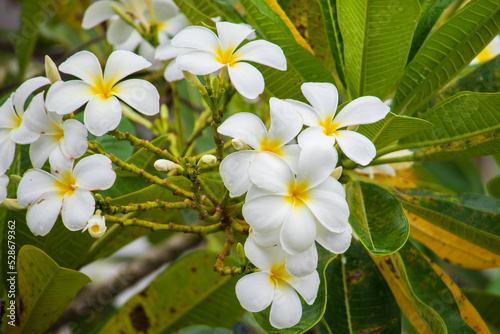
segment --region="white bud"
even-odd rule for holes
[[[88,229],[90,235],[95,238],[99,238],[105,234],[107,228],[105,222],[105,218],[99,214],[94,214],[88,221],[86,226],[83,230],[82,232],[84,232]]]
[[[201,161],[206,164],[209,165],[213,165],[217,163],[217,159],[216,156],[212,155],[204,155],[201,157]]]
[[[179,165],[169,160],[164,159],[160,159],[155,161],[154,166],[156,170],[161,171],[167,172],[172,170],[177,169],[182,170],[182,167]]]
[[[239,151],[242,150],[246,150],[250,149],[250,147],[242,141],[239,139],[236,138],[231,141],[232,145],[235,149]]]
[[[341,177],[343,170],[342,166],[338,166],[340,167],[335,168],[333,172],[332,172],[330,176],[338,180]]]
[[[58,70],[56,65],[48,55],[46,55],[45,58],[45,67],[46,77],[50,80],[51,84],[53,84],[58,81],[62,81]]]

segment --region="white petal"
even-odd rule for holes
[[[32,131],[27,127],[25,122],[22,122],[20,126],[16,129],[15,129],[10,132],[10,136],[12,140],[13,141],[18,144],[27,144],[31,143],[35,141],[39,138],[40,134]]]
[[[107,99],[103,99],[101,95],[96,95],[90,100],[85,109],[84,118],[84,122],[89,132],[97,136],[102,136],[107,132],[116,129],[120,122],[122,115],[122,111],[120,103],[117,98],[113,96]]]
[[[305,125],[310,126],[318,126],[318,125],[322,120],[319,114],[315,109],[308,105],[302,102],[289,99],[284,100],[284,101],[290,104],[293,110],[297,111],[303,117],[303,121]]]
[[[247,257],[256,267],[265,272],[270,272],[273,266],[279,265],[285,261],[286,254],[281,247],[277,246],[269,247],[262,247],[257,244],[253,238],[248,238],[246,241],[244,246],[245,254]]]
[[[326,119],[331,120],[335,114],[338,102],[338,92],[336,88],[333,84],[329,83],[304,83],[301,87],[302,92],[308,101],[317,112],[322,120]]]
[[[352,236],[352,229],[349,224],[348,227],[344,232],[338,233],[332,232],[328,230],[320,224],[318,222],[317,226],[317,230],[316,241],[320,244],[326,249],[335,254],[340,254],[346,251],[349,247],[351,242]]]
[[[324,134],[324,127],[314,126],[306,129],[300,133],[297,139],[298,143],[301,147],[311,144],[311,145],[323,143],[327,145],[333,146],[335,143],[335,136],[329,136]]]
[[[248,176],[248,167],[255,154],[255,151],[239,151],[226,156],[220,165],[220,172],[224,185],[230,192],[230,197],[237,197],[243,195],[249,189],[251,182]]]
[[[250,99],[254,99],[258,97],[264,90],[265,85],[263,76],[255,67],[247,63],[243,62],[238,62],[228,67],[228,73],[232,83],[237,91],[244,97]]]
[[[6,175],[0,175],[0,203],[1,203],[6,199],[7,195],[7,188],[9,181],[9,177]]]
[[[62,115],[72,113],[96,95],[92,90],[92,87],[88,84],[81,81],[74,80],[65,82],[59,81],[52,85],[47,93],[46,102],[46,106],[49,111],[54,111]]]
[[[119,18],[115,18],[117,19],[112,20],[108,26],[106,34],[106,38],[109,43],[113,45],[119,45],[125,43],[131,36],[135,30],[134,28]]]
[[[257,186],[278,194],[288,195],[289,185],[294,182],[294,175],[292,170],[286,161],[273,153],[265,152],[261,152],[253,159],[248,170],[250,180]]]
[[[184,77],[182,72],[178,67],[176,63],[176,58],[169,63],[165,69],[164,74],[164,78],[169,82],[173,82],[182,80]]]
[[[27,223],[29,228],[34,235],[44,236],[49,233],[57,218],[61,209],[62,199],[57,193],[47,193],[41,197],[37,198],[28,209],[26,217]]]
[[[252,230],[252,231],[249,236],[249,238],[253,239],[255,243],[259,246],[264,248],[269,247],[279,246],[279,239],[280,235],[281,227],[279,227],[275,229],[268,232],[263,233]]]
[[[132,52],[124,50],[115,50],[108,58],[104,72],[104,82],[110,84],[110,86],[114,86],[118,81],[127,76],[134,73],[151,66],[151,63],[143,57],[136,54]]]
[[[372,142],[366,137],[356,132],[347,130],[336,131],[336,138],[339,146],[343,153],[352,160],[357,163],[364,166],[368,164],[372,161],[376,154],[376,149]]]
[[[238,61],[251,61],[277,69],[283,71],[287,70],[287,64],[285,56],[281,48],[275,44],[269,42],[264,40],[256,40],[258,41],[253,41],[246,44],[240,48],[234,53],[234,57],[238,59]]]
[[[49,135],[42,135],[39,139],[30,145],[30,149],[29,151],[30,155],[30,159],[34,168],[42,168],[45,163],[54,149],[58,149],[59,139],[57,136]]]
[[[301,253],[307,251],[314,243],[316,235],[316,225],[313,216],[310,211],[305,205],[298,202],[290,212],[283,225],[280,237],[280,242],[283,248],[287,253],[292,254]]]
[[[317,267],[318,259],[318,254],[315,243],[309,249],[304,252],[300,253],[292,254],[288,254],[285,261],[286,269],[289,273],[295,276],[302,277],[309,275],[315,271]]]
[[[315,188],[308,190],[308,196],[305,202],[307,206],[318,221],[329,230],[333,232],[340,232],[345,231],[348,227],[349,208],[346,200],[342,197],[334,193],[320,190],[318,192]]]
[[[159,113],[160,96],[155,86],[147,81],[139,79],[130,79],[117,84],[114,88],[115,95],[132,107],[143,114],[150,116]]]
[[[190,51],[180,55],[176,58],[176,62],[177,66],[180,70],[187,71],[193,74],[198,75],[206,75],[210,74],[219,70],[225,66],[216,60],[216,56],[213,52],[207,51]]]
[[[189,26],[179,32],[172,40],[172,45],[178,48],[188,48],[200,50],[209,51],[215,52],[220,46],[219,39],[212,31],[207,28],[199,26]]]
[[[372,167],[373,169],[373,173],[378,174],[384,174],[394,176],[396,175],[395,169],[388,164],[384,164],[382,165],[377,165]],[[395,168],[398,164],[393,164]]]
[[[10,139],[9,133],[10,131],[6,129],[0,129],[0,156],[2,157],[0,160],[0,174],[5,174],[10,167],[13,161],[15,153],[16,148],[16,144]]]
[[[272,305],[270,312],[270,322],[272,326],[279,329],[291,327],[298,323],[302,315],[302,307],[300,299],[294,289],[288,284],[283,281],[280,285],[276,287]]]
[[[247,25],[243,25],[227,22],[217,22],[216,25],[218,36],[223,52],[227,52],[232,51],[242,43],[254,30]]]
[[[124,42],[120,44],[115,44],[114,47],[115,50],[122,50],[133,51],[137,49],[138,47],[144,40],[140,34],[135,30],[132,31],[132,32]]]
[[[22,116],[22,114],[25,109],[25,105],[26,101],[31,94],[38,89],[46,85],[50,84],[49,78],[41,77],[36,77],[26,81],[18,88],[13,96],[12,100],[15,107],[15,109],[20,116]]]
[[[250,226],[255,230],[262,233],[271,231],[281,226],[287,217],[292,206],[283,196],[275,195],[269,195],[265,196],[261,196],[245,202],[243,206],[243,216]]]
[[[77,188],[73,194],[66,194],[63,201],[62,212],[62,219],[64,224],[69,230],[74,231],[80,230],[84,228],[95,210],[95,201],[90,191],[78,189]]]
[[[9,130],[17,127],[19,118],[14,109],[14,106],[12,100],[12,96],[15,94],[12,94],[10,99],[9,97],[0,108],[0,129],[9,129]]]
[[[251,184],[250,188],[249,188],[245,198],[245,201],[249,201],[252,199],[263,196],[271,195],[275,195],[274,193],[269,191],[262,188],[260,188],[253,184]]]
[[[275,285],[271,278],[269,273],[261,272],[254,272],[239,279],[236,285],[236,295],[242,307],[251,312],[260,312],[270,305],[274,296]]]
[[[340,128],[352,125],[368,124],[376,122],[384,118],[389,113],[390,109],[387,105],[382,102],[379,98],[371,96],[364,96],[356,99],[346,105],[334,118],[334,122],[341,124]]]
[[[27,110],[23,117],[23,121],[28,128],[29,129],[34,132],[46,134],[55,134],[59,132],[61,128],[62,122],[62,116],[52,112],[47,111],[44,104],[43,93],[40,93],[34,97]]]
[[[93,53],[86,51],[81,51],[70,57],[58,67],[60,71],[77,77],[89,84],[95,86],[98,81],[99,83],[102,77],[102,72],[100,64],[97,58]]]
[[[338,156],[337,151],[332,146],[319,143],[317,144],[311,144],[303,146],[299,158],[299,162],[297,174],[297,182],[308,184],[309,188],[314,187],[327,179],[336,167]]]
[[[25,207],[33,202],[39,198],[50,192],[57,192],[58,190],[57,185],[59,181],[52,175],[44,171],[35,169],[29,169],[23,176],[20,182],[17,192],[17,196],[20,207]]]
[[[295,173],[297,173],[299,163],[299,159],[301,151],[300,145],[296,144],[289,144],[291,145],[286,145],[284,146],[280,149],[281,153],[281,157],[288,163],[294,172]]]
[[[49,161],[51,168],[52,174],[61,179],[62,175],[69,174],[73,174],[73,169],[74,159],[70,159],[63,154],[60,149],[55,149],[57,150],[53,150],[49,156]]]
[[[117,14],[112,10],[111,4],[119,5],[119,3],[112,1],[101,0],[94,3],[89,6],[85,11],[82,22],[82,29],[89,29],[107,20]]]
[[[323,192],[326,194],[330,194],[332,193],[340,196],[345,199],[346,195],[345,190],[342,184],[332,177],[330,177],[315,187],[314,190],[316,192]]]
[[[79,161],[75,167],[73,173],[78,188],[90,190],[104,190],[109,188],[113,185],[116,178],[116,174],[112,167],[112,163],[110,159],[105,156],[100,154],[96,154],[88,157],[86,157]]]
[[[167,60],[172,59],[176,57],[183,52],[188,51],[183,49],[172,46],[170,40],[168,40],[158,46],[155,51],[155,58],[159,60]]]
[[[160,0],[153,0],[152,2],[157,21],[165,21],[169,20],[174,17],[178,14],[177,6],[170,1]],[[150,18],[149,11],[148,13],[147,11],[146,16],[149,20]]]
[[[60,143],[60,148],[63,154],[64,154],[69,158],[75,159],[80,157],[86,152],[88,145],[87,141],[88,133],[86,128],[83,124],[76,120],[72,119],[67,119],[63,124],[64,137]]]
[[[303,126],[302,118],[299,113],[295,112],[288,103],[273,97],[269,100],[270,106],[271,123],[268,136],[270,140],[278,141],[285,145],[297,136]]]
[[[241,140],[246,144],[257,150],[260,148],[260,143],[267,135],[267,131],[265,126],[261,119],[254,114],[245,112],[241,112],[233,115],[228,118],[219,126],[218,131],[220,134]]]
[[[309,305],[312,305],[316,299],[320,283],[319,275],[317,271],[313,271],[312,273],[307,276],[303,277],[294,277],[287,281],[304,299]]]
[[[174,36],[180,32],[181,30],[190,25],[190,23],[187,19],[183,14],[178,14],[178,15],[171,19],[166,24],[166,28],[165,26],[164,31],[169,37]]]

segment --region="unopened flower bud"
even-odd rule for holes
[[[45,58],[45,67],[46,77],[50,80],[51,84],[53,84],[58,81],[62,81],[58,70],[56,65],[48,55],[46,55]]]
[[[180,171],[184,170],[183,169],[180,165],[173,162],[169,160],[165,159],[160,159],[155,161],[154,166],[156,170],[161,171],[167,172],[172,170],[177,169]]]
[[[183,75],[186,80],[192,86],[197,88],[201,90],[206,90],[197,76],[189,72],[185,71],[183,71]]]
[[[19,211],[23,209],[19,206],[18,201],[17,199],[5,198],[0,204],[0,208],[3,208],[12,211]]]
[[[335,168],[333,172],[329,175],[332,177],[338,180],[341,177],[343,170],[342,166],[338,166],[340,167]]]
[[[244,266],[246,263],[246,257],[243,245],[240,243],[238,243],[237,246],[237,253],[239,258],[240,266]]]
[[[206,164],[209,165],[213,165],[217,163],[217,159],[216,156],[212,155],[204,155],[201,157],[201,161]]]
[[[246,150],[250,149],[250,147],[242,141],[240,139],[236,139],[236,138],[231,141],[232,145],[235,149],[239,151],[242,150]]]
[[[100,216],[100,210],[98,210],[95,215],[91,216],[82,232],[84,232],[88,230],[90,235],[95,238],[99,238],[104,235],[107,229],[104,216]]]

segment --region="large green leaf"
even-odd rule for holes
[[[493,198],[477,194],[468,194],[461,197],[445,195],[417,189],[397,189],[394,194],[402,203],[404,208],[433,224],[468,241],[494,253],[500,255],[500,200]]]
[[[400,113],[410,103],[404,114],[411,116],[416,110],[458,74],[500,31],[500,3],[495,0],[473,0],[472,2],[434,32],[424,43],[414,58],[407,67],[396,92],[394,99],[395,113]]]
[[[500,129],[500,111],[497,106],[500,105],[500,93],[482,93],[462,92],[440,103],[421,116],[421,118],[435,125],[432,129],[422,131],[401,139],[398,145],[398,149],[415,148],[436,145],[447,144],[453,141],[462,140]]]
[[[414,30],[418,21],[420,10],[419,0],[409,0],[395,2],[391,0],[338,0],[338,17],[344,45],[345,75],[351,98],[367,95],[372,95],[384,99],[395,85],[406,65]]]
[[[327,305],[322,324],[327,327],[332,334],[369,333],[401,333],[401,316],[399,308],[393,295],[382,275],[362,244],[354,240],[347,252],[336,258],[326,271],[327,283]]]
[[[463,292],[478,311],[481,315],[491,330],[495,330],[500,332],[500,317],[498,317],[498,308],[500,304],[500,296],[487,291],[478,290],[474,289],[464,289]]]
[[[236,278],[229,276],[222,277],[212,270],[215,259],[215,254],[204,250],[200,250],[191,253],[178,260],[153,280],[149,286],[140,293],[131,298],[106,324],[100,333],[171,333],[184,327],[197,324],[202,324],[210,326],[231,327],[245,311],[240,306],[235,293]]]
[[[229,21],[235,23],[239,23],[243,21],[242,18],[234,8],[224,0],[188,0],[189,3],[201,13],[206,16],[213,18],[219,17],[223,20]],[[191,22],[194,24],[198,24],[201,22]]]
[[[454,0],[420,0],[421,9],[421,13],[419,21],[415,31],[412,43],[409,57],[409,61],[413,58],[431,31],[432,28],[440,16],[443,12]]]
[[[277,329],[272,326],[269,321],[270,311],[270,307],[263,311],[256,313],[252,313],[253,317],[265,332],[271,334],[301,334],[312,328],[322,318],[326,308],[326,291],[327,287],[326,276],[326,268],[333,259],[335,255],[326,250],[322,247],[318,245],[318,265],[317,270],[320,277],[320,283],[316,299],[313,305],[309,305],[304,301],[302,299],[302,317],[300,322],[295,326],[283,329]]]
[[[193,25],[200,25],[205,24],[210,26],[215,27],[215,25],[210,16],[199,10],[196,5],[187,0],[172,0],[177,6],[180,10]]]
[[[280,98],[284,98],[300,100],[304,99],[299,88],[303,82],[334,82],[331,75],[311,53],[298,44],[292,33],[283,20],[264,0],[239,0],[246,11],[248,20],[263,38],[281,47],[287,59],[287,71],[283,72],[264,66],[257,66],[264,76],[266,84],[266,89],[270,95]]]
[[[390,112],[385,118],[375,123],[362,125],[359,128],[358,132],[364,135],[372,141],[377,148],[382,148],[393,142],[410,135],[421,131],[430,129],[434,126],[430,122],[417,118],[396,115]]]
[[[72,270],[61,267],[45,253],[32,245],[28,245],[21,248],[19,252],[17,268],[19,284],[18,297],[16,300],[17,306],[17,315],[19,319],[17,327],[7,326],[7,333],[43,333],[55,322],[79,290],[91,280],[85,274]]]
[[[368,251],[377,256],[387,255],[397,251],[404,245],[409,235],[409,225],[401,205],[395,197],[386,190],[376,185],[369,183],[357,181],[348,182],[346,189],[346,197],[350,210],[350,214],[349,221],[355,233]]]

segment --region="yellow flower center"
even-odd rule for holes
[[[327,118],[321,121],[317,124],[325,129],[323,131],[325,135],[330,136],[334,135],[340,126],[340,124],[332,122],[330,118]]]
[[[304,202],[302,201],[307,201],[308,197],[308,185],[305,183],[297,183],[295,182],[289,185],[287,200],[296,206],[300,205]]]
[[[100,228],[98,224],[94,224],[96,225],[92,225],[90,228],[90,230],[94,233],[98,233],[100,230]]]
[[[239,58],[234,56],[233,54],[234,52],[234,48],[229,48],[225,50],[219,47],[216,51],[217,56],[216,59],[217,62],[231,66],[235,64],[238,60]]]
[[[70,196],[74,194],[76,187],[76,180],[73,176],[72,172],[68,171],[60,174],[60,178],[58,183],[57,186],[59,189],[59,195],[62,197],[66,195],[66,194],[70,195]]]
[[[289,273],[286,270],[285,264],[283,261],[282,263],[276,264],[271,267],[270,273],[271,273],[270,277],[271,283],[275,283],[278,287],[282,285],[287,278],[289,277]]]
[[[486,62],[492,59],[495,55],[495,53],[491,46],[488,46],[479,53],[477,57],[477,61],[480,63]]]
[[[274,153],[278,155],[278,156],[282,156],[283,152],[281,150],[282,144],[280,141],[276,140],[269,140],[268,138],[264,138],[260,143],[260,151],[266,151]]]
[[[92,94],[98,95],[102,95],[103,99],[107,99],[113,96],[114,89],[113,91],[114,81],[110,80],[106,82],[104,82],[103,78],[98,78],[95,82],[94,86],[92,88]]]

